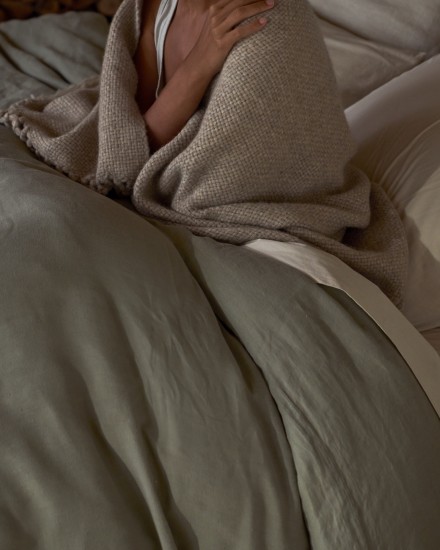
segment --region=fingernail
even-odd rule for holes
[[[266,4],[270,6],[274,5],[274,0],[266,0]]]

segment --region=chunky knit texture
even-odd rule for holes
[[[305,241],[334,254],[379,286],[395,304],[400,304],[406,275],[407,245],[399,216],[383,191],[350,163],[354,147],[340,102],[329,58],[314,15],[306,0],[280,0],[270,14],[270,22],[262,31],[238,43],[233,49],[220,72],[211,84],[197,111],[172,141],[151,156],[145,123],[135,99],[138,78],[133,58],[141,32],[142,0],[124,0],[113,20],[106,48],[101,74],[50,96],[25,99],[0,112],[0,122],[10,126],[39,157],[71,178],[103,194],[113,191],[120,196],[130,195],[138,213],[170,223],[183,224],[196,234],[238,244],[258,238],[286,241]]]

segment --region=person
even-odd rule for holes
[[[346,121],[329,56],[313,10],[307,0],[278,0],[273,4],[252,0],[124,0],[114,17],[109,32],[101,73],[53,96],[29,99],[9,107],[0,117],[50,166],[102,194],[129,198],[136,211],[149,220],[183,226],[196,235],[239,245],[258,239],[305,243],[334,255],[379,287],[399,307],[403,302],[408,253],[405,231],[399,214],[382,189],[351,162],[356,147]]]
[[[163,87],[157,98],[156,91],[159,74],[154,37],[154,28],[160,4],[171,0],[152,0],[144,2],[142,16],[142,28],[141,35],[134,59],[138,77],[138,87],[136,99],[146,123],[151,150],[155,151],[173,139],[185,125],[196,110],[214,76],[220,71],[232,47],[239,41],[263,29],[268,24],[268,17],[263,15],[275,6],[274,0],[175,0],[177,4],[166,35],[163,56]]]

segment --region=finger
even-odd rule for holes
[[[273,0],[260,0],[260,1],[249,4],[239,6],[232,10],[218,25],[218,31],[226,33],[247,19],[270,10],[273,6]]]
[[[236,43],[240,40],[249,36],[263,29],[267,25],[268,21],[267,17],[261,17],[256,19],[250,23],[233,29],[227,34],[228,39],[230,40],[230,44],[234,45]]]

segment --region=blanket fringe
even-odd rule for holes
[[[102,194],[102,192],[96,184],[96,178],[89,176],[82,177],[73,172],[67,171],[60,166],[60,165],[45,158],[37,151],[28,135],[30,128],[26,125],[23,117],[16,113],[12,113],[5,111],[0,111],[0,123],[8,127],[21,139],[37,158],[70,178],[84,185],[92,187]]]
[[[11,129],[26,145],[34,155],[38,159],[74,181],[90,188],[103,195],[107,195],[114,188],[118,195],[125,197],[130,196],[132,192],[133,184],[125,180],[116,182],[112,177],[105,177],[105,183],[98,182],[94,175],[81,176],[73,171],[67,170],[62,166],[55,162],[46,158],[38,152],[29,136],[30,127],[26,125],[24,118],[19,113],[6,111],[0,109],[0,124]],[[14,104],[10,108],[14,108],[19,104],[22,106],[31,100],[38,99],[45,96],[36,96],[32,94],[31,96]]]

